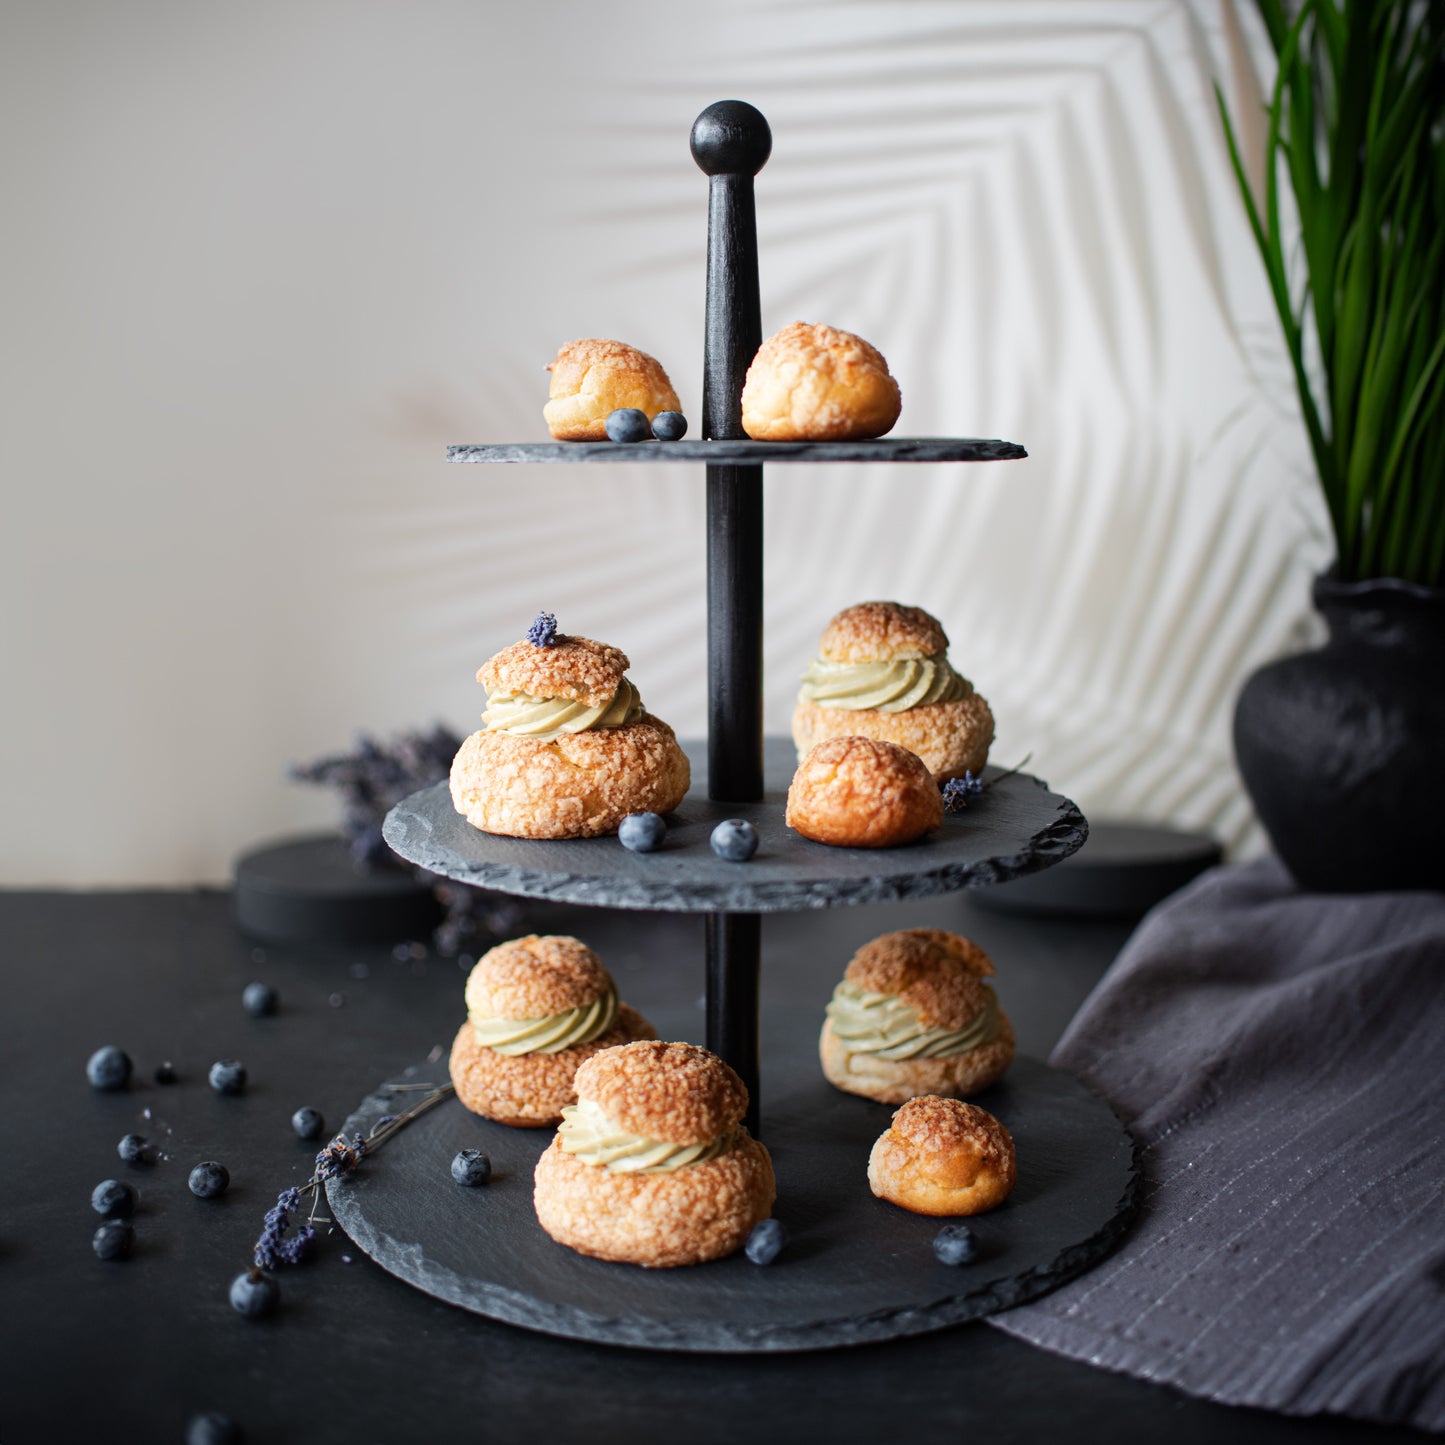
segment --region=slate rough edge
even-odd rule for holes
[[[764,442],[749,440],[685,440],[674,442],[647,441],[628,445],[605,442],[561,442],[470,444],[450,445],[446,451],[450,463],[681,463],[718,463],[959,462],[980,462],[1023,459],[1029,455],[1023,446],[996,438],[899,438],[849,442]]]
[[[1111,1218],[1093,1235],[1067,1247],[1048,1264],[929,1306],[882,1311],[855,1318],[843,1316],[820,1320],[808,1326],[728,1326],[707,1330],[705,1322],[693,1321],[685,1339],[670,1326],[642,1320],[602,1316],[570,1306],[554,1306],[488,1281],[464,1278],[447,1268],[430,1264],[418,1242],[404,1243],[371,1226],[354,1196],[357,1179],[337,1175],[326,1182],[327,1199],[333,1220],[374,1263],[405,1283],[443,1301],[503,1323],[562,1338],[675,1353],[790,1353],[878,1342],[935,1331],[995,1314],[1032,1301],[1068,1282],[1109,1255],[1133,1225],[1141,1203],[1143,1167],[1141,1145],[1106,1099],[1086,1087],[1086,1091],[1108,1108],[1131,1144],[1130,1178]],[[394,1097],[385,1085],[365,1098],[342,1128],[345,1135],[367,1134],[378,1118],[394,1109]],[[406,1255],[425,1284],[396,1272],[377,1255],[392,1252]]]
[[[601,880],[554,870],[529,870],[510,865],[460,859],[450,848],[432,849],[430,811],[436,807],[448,820],[454,811],[447,783],[441,782],[408,797],[391,810],[384,821],[383,838],[394,851],[418,867],[473,886],[531,898],[613,908],[685,912],[808,911],[836,906],[898,901],[1005,882],[1047,868],[1078,851],[1088,838],[1088,822],[1071,799],[1061,798],[1056,817],[1014,854],[942,864],[891,877],[825,878],[808,884],[789,880],[753,883],[744,875],[733,882],[672,886],[660,878],[641,883],[611,876]],[[1042,781],[1019,773],[1018,777],[1048,792]]]

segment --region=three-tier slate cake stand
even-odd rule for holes
[[[1076,806],[1027,775],[987,772],[985,792],[918,845],[889,850],[846,850],[811,843],[783,825],[784,798],[796,759],[790,741],[764,738],[762,719],[763,462],[979,462],[1026,456],[1015,443],[971,438],[901,438],[839,443],[767,443],[745,437],[739,402],[746,370],[762,339],[753,181],[772,150],[768,123],[752,105],[728,100],[706,108],[692,128],[691,154],[710,178],[703,437],[679,442],[494,444],[450,447],[450,460],[475,463],[704,463],[706,468],[709,731],[706,749],[689,747],[696,784],[670,822],[662,851],[633,855],[612,839],[525,841],[478,832],[455,812],[445,783],[411,796],[387,817],[384,836],[403,858],[450,879],[515,895],[609,908],[702,913],[706,967],[706,1043],[741,1074],[752,1100],[748,1124],[771,1148],[779,1181],[777,1210],[795,1241],[775,1266],[759,1269],[740,1255],[688,1270],[650,1271],[583,1258],[549,1240],[531,1213],[531,1172],[551,1132],[510,1130],[450,1106],[418,1119],[361,1173],[327,1188],[335,1218],[376,1261],[432,1294],[498,1319],[571,1337],[665,1349],[755,1351],[822,1347],[919,1332],[1001,1309],[1046,1291],[1104,1255],[1126,1227],[1138,1182],[1131,1141],[1110,1110],[1064,1074],[1024,1058],[981,1100],[1011,1128],[1019,1154],[1019,1184],[1007,1205],[975,1224],[984,1246],[975,1264],[951,1269],[935,1261],[929,1244],[939,1223],[875,1200],[864,1181],[868,1152],[892,1110],[835,1090],[822,1079],[815,1050],[823,1009],[759,1014],[761,915],[911,898],[1003,881],[1053,865],[1083,845],[1088,827]],[[436,1164],[462,1145],[488,1148],[499,1174],[480,1213]],[[717,858],[708,846],[712,826],[727,817],[748,818],[761,835],[757,855],[742,865]],[[363,1131],[395,1105],[383,1091],[364,1102],[346,1128]],[[765,1052],[770,1093],[758,1087]]]

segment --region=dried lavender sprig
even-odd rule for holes
[[[528,628],[527,639],[534,647],[542,648],[555,646],[557,633],[557,623],[555,615],[549,612],[541,611]]]
[[[316,1157],[316,1169],[310,1178],[281,1192],[276,1203],[265,1215],[262,1232],[252,1249],[255,1267],[263,1270],[274,1269],[281,1263],[298,1263],[309,1251],[315,1239],[315,1208],[324,1180],[353,1171],[365,1156],[412,1121],[454,1092],[452,1084],[437,1087],[401,1114],[381,1116],[366,1136],[357,1134],[349,1141],[339,1133]],[[313,1195],[311,1216],[298,1227],[296,1234],[286,1237],[302,1197],[307,1194]]]

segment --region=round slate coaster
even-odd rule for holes
[[[920,897],[1004,881],[1050,866],[1076,851],[1088,836],[1087,824],[1076,806],[1033,777],[986,769],[986,789],[959,814],[946,814],[940,828],[915,844],[891,849],[836,848],[812,842],[787,827],[783,820],[788,786],[797,765],[792,741],[774,736],[765,743],[765,800],[757,804],[715,803],[706,797],[706,744],[686,742],[695,784],[669,822],[665,845],[655,853],[634,854],[612,837],[561,841],[512,839],[473,829],[453,808],[447,784],[438,784],[399,803],[386,818],[383,837],[396,852],[418,866],[471,885],[517,895],[595,906],[670,911],[766,912],[793,911]],[[718,858],[708,844],[713,827],[726,818],[746,818],[758,829],[761,844],[751,861],[733,864]]]
[[[780,442],[690,439],[673,442],[648,441],[632,444],[590,442],[504,443],[448,446],[448,461],[464,463],[590,463],[703,462],[710,464],[737,465],[770,463],[909,462],[991,461],[1021,459],[1029,455],[1021,445],[996,439],[899,437],[846,442]]]
[[[453,1097],[423,1116],[367,1159],[355,1174],[326,1186],[333,1217],[362,1250],[389,1272],[439,1299],[514,1325],[576,1339],[670,1351],[773,1352],[835,1347],[926,1332],[1012,1307],[1056,1287],[1102,1258],[1123,1235],[1135,1205],[1138,1178],[1132,1141],[1110,1108],[1069,1076],[1031,1059],[1017,1059],[1004,1082],[976,1098],[1012,1130],[1019,1158],[1018,1187],[1001,1208],[966,1221],[982,1245],[976,1262],[949,1268],[934,1259],[930,1243],[945,1221],[912,1214],[872,1196],[865,1177],[869,1151],[894,1110],[835,1090],[822,1079],[816,1060],[817,1012],[778,1009],[765,1018],[764,1137],[773,1157],[779,1188],[775,1214],[789,1229],[789,1243],[773,1266],[756,1267],[741,1253],[702,1266],[654,1271],[587,1258],[553,1242],[536,1222],[532,1204],[533,1170],[553,1131],[509,1129],[471,1115]],[[495,1174],[486,1188],[461,1188],[449,1176],[450,1159],[463,1146],[488,1152]],[[351,1136],[417,1096],[381,1091],[365,1100],[344,1128]],[[656,1018],[667,1037],[680,1037],[687,1019]],[[422,1065],[413,1078],[445,1081],[444,1065]]]
[[[243,932],[269,942],[394,942],[427,936],[441,920],[443,910],[430,888],[417,882],[410,870],[401,868],[362,869],[354,862],[344,840],[334,833],[282,840],[242,854],[235,864],[233,904],[236,923]]]

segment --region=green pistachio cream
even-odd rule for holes
[[[961,1029],[924,1028],[916,1011],[896,995],[876,993],[861,988],[845,979],[839,983],[826,1009],[835,1035],[848,1053],[869,1053],[890,1061],[952,1057],[990,1042],[998,1034],[998,1003],[992,987],[984,985],[988,1003],[970,1023]]]
[[[592,1041],[612,1027],[618,1012],[618,998],[615,986],[589,1004],[553,1015],[521,1020],[483,1017],[474,1011],[469,1011],[469,1019],[477,1039],[481,1044],[507,1056],[530,1054],[551,1054]]]
[[[803,676],[798,699],[829,709],[898,712],[919,706],[962,699],[972,691],[971,684],[953,670],[944,655],[932,657],[852,664],[815,659]]]
[[[734,1142],[734,1131],[727,1131],[708,1142],[691,1145],[678,1145],[626,1132],[610,1119],[594,1101],[582,1100],[577,1104],[564,1106],[557,1136],[559,1148],[587,1163],[617,1172],[655,1174],[668,1173],[689,1165],[706,1162],[725,1152]]]
[[[487,731],[498,731],[549,742],[564,734],[573,734],[592,729],[618,728],[636,722],[645,711],[636,686],[625,676],[612,698],[604,705],[593,707],[574,699],[537,697],[518,693],[490,693],[482,719]]]

